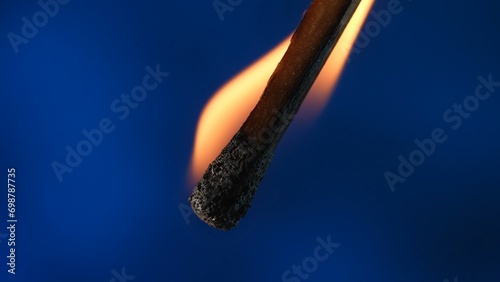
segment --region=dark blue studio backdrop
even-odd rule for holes
[[[3,0],[0,6],[1,118],[0,175],[0,273],[1,281],[120,281],[338,281],[479,282],[500,281],[500,112],[500,47],[498,1],[430,0],[377,1],[343,75],[335,94],[317,120],[304,126],[296,122],[282,141],[248,214],[233,231],[225,232],[210,228],[189,211],[187,199],[191,191],[186,180],[197,120],[205,103],[220,85],[286,37],[297,26],[309,0],[135,1],[25,1]],[[9,218],[8,197],[12,204],[13,218]]]

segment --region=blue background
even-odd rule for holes
[[[15,54],[7,36],[10,31],[21,35],[22,17],[31,18],[40,8],[36,1],[3,0],[0,9],[0,91],[2,100],[0,162],[4,180],[9,166],[17,168],[17,276],[6,274],[7,238],[0,238],[0,276],[2,281],[114,281],[113,270],[135,276],[134,281],[281,281],[284,272],[313,254],[317,236],[342,245],[310,275],[308,281],[453,281],[500,281],[500,131],[499,126],[500,88],[455,131],[442,119],[442,113],[474,92],[480,75],[500,81],[499,1],[431,0],[400,0],[404,9],[358,54],[353,54],[333,98],[319,118],[306,126],[294,123],[280,145],[249,212],[236,229],[226,232],[212,229],[184,209],[191,189],[185,184],[196,123],[204,104],[221,84],[277,44],[296,27],[309,0],[244,1],[220,19],[210,1],[70,1]],[[383,177],[384,171],[397,171],[399,154],[406,157],[416,147],[412,140],[429,138],[434,127],[445,129],[448,139],[403,183],[398,183],[393,194]],[[66,145],[72,147],[85,138],[80,131],[97,128],[101,118],[109,117],[116,127],[60,184],[51,166],[52,161],[64,162]],[[122,122],[110,109],[110,103],[142,82],[146,66],[158,65],[170,75]],[[0,236],[7,233],[6,188],[1,191]],[[387,2],[378,0],[372,10],[385,10]]]

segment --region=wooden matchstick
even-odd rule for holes
[[[308,92],[361,0],[314,0],[307,11],[292,38],[288,49],[272,75],[258,103],[242,126],[217,158],[211,163],[189,199],[193,209],[200,219],[212,226],[224,230],[232,229],[246,213],[269,164],[279,141],[297,112]]]

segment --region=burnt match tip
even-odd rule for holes
[[[235,227],[239,221],[246,213],[258,187],[272,158],[273,150],[268,149],[260,150],[251,141],[244,137],[242,133],[237,133],[216,159],[209,166],[202,178],[196,186],[194,191],[189,200],[194,211],[198,217],[211,226],[224,230],[229,230]]]

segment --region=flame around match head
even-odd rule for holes
[[[238,130],[257,103],[269,79],[288,47],[291,36],[289,36],[273,49],[233,78],[218,90],[212,97],[203,110],[197,127],[189,178],[193,183],[199,180],[209,165],[218,155]],[[362,0],[316,80],[304,102],[301,110],[310,117],[318,115],[325,106],[338,82],[351,50],[372,5],[375,0]]]

